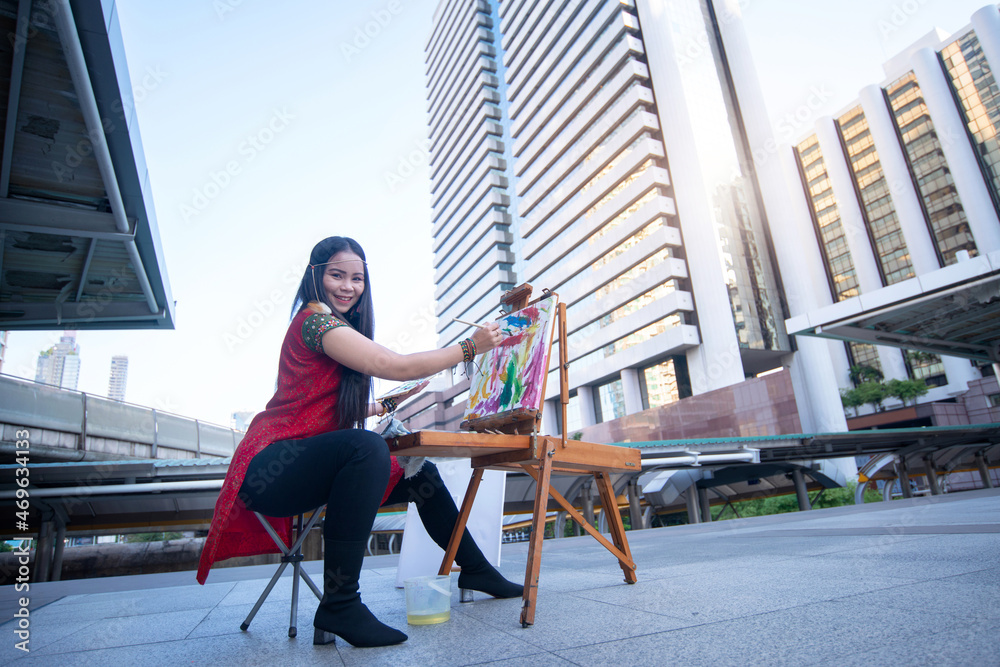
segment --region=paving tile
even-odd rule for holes
[[[552,653],[545,652],[501,660],[491,660],[487,662],[477,663],[469,663],[475,665],[485,665],[491,667],[516,667],[520,666],[541,667],[568,667],[575,664],[565,659],[557,656]]]
[[[874,664],[884,664],[889,657],[894,664],[906,665],[910,667],[967,667],[971,665],[986,667],[995,667],[1000,664],[1000,620],[995,615],[992,623],[985,621],[970,623],[930,633],[920,640],[892,642],[862,651],[840,656],[836,663],[837,667],[869,667]],[[817,662],[816,664],[834,664]]]
[[[683,623],[674,618],[588,599],[575,594],[560,594],[540,590],[536,602],[535,624],[525,629],[520,624],[521,600],[488,600],[483,602],[463,605],[459,610],[503,631],[513,638],[527,642],[539,648],[551,651],[592,642],[596,636],[606,641],[682,627]]]
[[[995,619],[1000,626],[1000,566],[975,572],[939,578],[880,592],[879,603],[885,606],[905,610],[917,609],[946,615],[971,622],[976,622],[983,619]]]
[[[145,615],[188,610],[206,610],[216,605],[226,594],[232,584],[223,584],[207,590],[199,585],[150,589],[142,591],[126,591],[81,595],[58,600],[32,612],[32,619],[51,624],[59,624],[84,619],[94,620]]]
[[[187,636],[187,638],[194,638],[225,635],[238,635],[244,632],[240,628],[250,611],[251,607],[230,606],[219,606],[211,610]],[[247,632],[264,637],[276,638],[287,637],[290,619],[290,605],[286,602],[279,604],[267,604],[262,606],[251,622]],[[307,633],[311,638],[312,624],[316,604],[309,607],[301,605],[298,610],[296,627],[300,633]]]
[[[77,631],[36,651],[32,654],[55,656],[61,654],[97,649],[148,644],[185,638],[207,615],[207,610],[185,610],[136,616],[132,615],[114,618],[106,618],[97,623]]]
[[[246,607],[248,611],[256,602],[267,586],[269,579],[254,579],[236,583],[224,598],[220,599],[219,606],[239,606]],[[276,583],[266,601],[281,601],[285,604],[290,604],[292,585],[290,573],[286,572]],[[300,580],[300,600],[310,597],[315,597],[306,584]],[[322,589],[322,578],[313,577],[314,583]]]
[[[408,641],[396,646],[379,648],[355,648],[337,639],[337,649],[345,665],[354,666],[390,664],[394,667],[403,667],[410,665],[417,667],[434,666],[467,665],[494,659],[509,658],[524,659],[531,663],[527,656],[539,653],[538,648],[519,638],[497,629],[471,615],[453,610],[449,621],[436,625],[415,626],[407,624],[405,609],[399,611],[376,613],[382,622],[397,628],[408,635]]]
[[[406,624],[404,591],[396,588],[393,558],[370,558],[361,576],[362,597],[377,618],[406,632],[411,639],[396,647],[357,649],[339,641],[336,646],[313,647],[311,621],[318,601],[304,585],[300,589],[297,639],[287,638],[291,577],[287,570],[246,633],[238,628],[274,571],[274,567],[230,568],[204,588],[174,574],[116,578],[106,589],[92,583],[55,582],[38,586],[44,604],[31,612],[32,652],[26,655],[9,645],[0,647],[1,664],[240,664],[458,665],[669,664],[756,665],[951,664],[999,665],[1000,609],[1000,533],[991,532],[1000,522],[1000,493],[876,507],[852,507],[705,525],[639,531],[628,535],[638,567],[639,583],[626,585],[615,559],[589,536],[548,541],[543,550],[535,626],[520,627],[521,599],[495,600],[479,593],[474,604],[460,604],[456,576],[452,577],[452,619],[443,625],[417,627]],[[523,579],[527,545],[504,545],[502,573],[513,581]],[[320,584],[322,563],[308,562],[306,568]],[[13,634],[12,620],[0,626],[0,631]]]
[[[149,598],[156,597],[160,600],[171,599],[197,598],[206,602],[203,606],[213,606],[226,597],[236,584],[232,582],[225,582],[202,585],[193,584],[186,586],[176,586],[160,589],[147,589]],[[105,602],[130,604],[136,599],[135,590],[90,593],[65,596],[50,604],[50,608],[76,604],[89,604]]]
[[[180,664],[203,665],[239,665],[243,667],[273,667],[277,665],[344,665],[337,650],[334,646],[312,647],[311,635],[292,640],[286,638],[276,641],[269,637],[261,637],[247,633],[235,636],[207,637],[188,640],[161,641],[147,644],[73,651],[53,656],[33,653],[29,658],[15,664],[69,667],[103,665],[128,665],[136,667],[176,666]]]
[[[886,621],[893,620],[874,604],[850,604],[834,601],[813,604],[767,613],[743,616],[738,623],[726,621],[698,625],[672,631],[655,633],[621,641],[596,643],[572,649],[554,651],[557,655],[580,665],[606,665],[627,655],[628,664],[753,665],[795,665],[810,664],[843,654],[845,647],[878,645],[905,637],[918,638],[941,627],[941,615],[914,612],[900,626]]]
[[[13,635],[14,627],[13,622],[2,625],[4,639],[10,639],[0,644],[0,664],[5,664],[26,658],[52,644],[79,631],[84,631],[99,623],[99,619],[82,618],[64,620],[60,622],[53,622],[39,621],[33,614],[29,619],[29,641],[27,645],[28,652],[22,651],[14,645],[22,640]]]
[[[787,561],[784,566],[753,571],[745,569],[735,572],[723,569],[711,569],[684,579],[662,579],[645,582],[641,580],[632,586],[596,588],[579,592],[579,596],[618,606],[673,617],[687,624],[712,622],[797,606],[900,585],[903,580],[858,572],[849,579],[827,575],[821,569],[804,566],[792,567]]]

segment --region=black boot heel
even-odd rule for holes
[[[407,635],[379,621],[361,601],[359,590],[359,580],[366,545],[366,541],[339,541],[326,539],[324,543],[324,594],[314,617],[314,646],[335,642],[335,635],[355,647],[376,647],[397,644],[407,640]]]
[[[507,580],[484,559],[477,571],[467,570],[464,566],[457,582],[460,589],[467,589],[481,592],[497,598],[514,598],[523,596],[523,586]]]
[[[474,595],[472,589],[464,588],[460,588],[460,603],[470,603],[474,602]]]
[[[335,645],[336,633],[328,632],[320,628],[314,628],[313,646],[324,645],[334,643]]]

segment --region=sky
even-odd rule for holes
[[[312,246],[327,235],[351,235],[366,249],[376,314],[376,341],[405,353],[429,349],[436,345],[424,59],[424,49],[438,0],[272,1],[258,0],[116,0],[170,288],[176,305],[174,331],[78,332],[82,363],[78,390],[106,396],[112,355],[129,355],[127,401],[227,426],[234,410],[260,411],[273,393],[280,343],[288,323],[293,297]],[[984,1],[948,0],[738,0],[749,45],[777,141],[790,142],[805,138],[816,119],[843,110],[864,86],[883,81],[882,63],[937,26],[950,34],[964,27]],[[11,332],[2,373],[33,379],[38,353],[56,343],[62,332]]]

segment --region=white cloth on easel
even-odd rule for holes
[[[502,529],[506,471],[486,470],[483,475],[467,525],[468,530],[489,562],[495,566],[499,566]],[[444,554],[427,533],[421,521],[415,503],[408,503],[403,540],[397,570],[396,586],[402,588],[404,579],[437,574]],[[435,459],[439,474],[460,509],[472,472],[469,459]]]

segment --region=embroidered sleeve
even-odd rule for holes
[[[322,337],[326,332],[342,326],[349,326],[344,322],[327,314],[312,314],[303,321],[302,330],[302,337],[307,347],[317,352],[323,352],[322,341]]]

